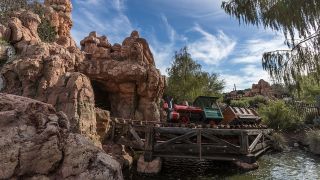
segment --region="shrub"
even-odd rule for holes
[[[304,119],[305,124],[314,124],[314,120],[318,117],[318,113],[316,112],[309,112],[305,114]]]
[[[1,38],[0,39],[0,45],[5,46],[10,44],[5,40]]]
[[[249,104],[247,100],[233,100],[230,102],[230,106],[237,107],[242,107],[246,108],[249,107]]]
[[[266,105],[261,106],[258,110],[259,114],[262,118],[263,123],[267,125],[271,128],[279,130],[293,130],[297,129],[301,124],[302,126],[303,119],[299,115],[291,106],[286,104],[282,101],[278,100],[279,101],[273,101],[269,103]]]
[[[259,107],[260,104],[264,104],[264,105],[268,103],[268,99],[266,97],[259,95],[257,96],[256,96],[248,100],[248,102],[251,108],[252,107]]]
[[[287,148],[286,143],[286,141],[282,134],[278,133],[273,133],[272,136],[273,146],[274,150],[278,151],[282,151],[286,149]]]
[[[320,154],[320,130],[312,130],[307,133],[307,139],[311,152],[315,153],[316,154]]]
[[[56,34],[56,32],[54,27],[52,27],[49,21],[45,19],[42,19],[42,21],[38,28],[38,33],[41,40],[45,42],[53,42],[55,40],[57,32]]]

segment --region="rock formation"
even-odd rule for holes
[[[105,36],[98,37],[95,32],[91,32],[88,37],[81,41],[82,50],[86,52],[86,58],[81,64],[79,70],[90,78],[92,82],[97,102],[102,108],[110,110],[112,116],[142,120],[156,121],[160,121],[160,111],[159,102],[162,95],[165,84],[165,79],[155,67],[153,56],[145,39],[139,37],[138,31],[133,31],[130,37],[126,38],[123,42],[122,45],[118,44],[111,45]]]
[[[7,24],[0,26],[0,38],[9,43],[9,47],[14,48],[16,55],[11,60],[8,54],[8,47],[0,46],[0,78],[0,92],[13,95],[0,95],[0,118],[1,128],[7,135],[0,136],[0,148],[6,158],[0,161],[0,178],[27,178],[44,179],[48,178],[85,179],[115,179],[121,176],[117,170],[118,166],[112,159],[101,151],[105,136],[110,128],[110,115],[125,118],[132,118],[142,120],[160,120],[159,108],[159,102],[164,89],[165,79],[156,68],[153,56],[146,40],[139,37],[138,31],[133,31],[130,37],[126,38],[121,45],[117,44],[111,45],[106,36],[99,37],[93,32],[81,42],[82,51],[78,48],[70,35],[70,30],[72,26],[71,13],[72,8],[71,0],[44,0],[44,17],[50,22],[57,34],[54,42],[48,43],[41,41],[38,32],[38,27],[41,22],[39,16],[30,11],[22,10],[13,13]],[[132,161],[127,153],[122,149],[120,157],[130,164]],[[111,149],[110,154],[115,154]]]
[[[70,124],[67,116],[62,112],[57,112],[52,105],[47,104],[27,98],[18,96],[0,93],[0,179],[95,179],[122,179],[121,169],[119,163],[103,152],[103,150],[93,145],[91,141],[84,136],[78,134],[74,134],[69,131]]]
[[[56,109],[64,111],[70,120],[72,129],[76,132],[87,135],[93,139],[99,147],[100,145],[96,131],[96,122],[94,106],[94,97],[92,88],[90,84],[90,80],[84,75],[75,71],[84,57],[83,53],[72,43],[66,48],[66,44],[48,43],[41,42],[37,33],[37,28],[40,21],[39,17],[31,12],[27,11],[13,13],[16,15],[10,19],[8,28],[4,28],[6,33],[1,35],[16,48],[18,54],[18,58],[11,62],[7,62],[1,69],[0,73],[4,83],[4,87],[2,92],[19,95],[32,98],[44,102],[52,104]],[[60,30],[63,25],[57,24],[60,35],[59,37],[68,37],[71,41],[70,33],[66,33],[67,28]],[[53,9],[50,5],[47,9]],[[6,34],[11,34],[7,38]]]
[[[262,79],[260,79],[258,83],[259,84],[252,84],[252,89],[244,94],[246,95],[244,96],[251,96],[260,95],[270,97],[272,97],[274,93],[273,92],[272,88],[269,83],[265,81]]]

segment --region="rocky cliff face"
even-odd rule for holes
[[[39,16],[29,11],[21,10],[12,14],[8,24],[0,26],[0,38],[8,42],[14,49],[16,54],[12,61],[8,59],[7,49],[0,49],[0,57],[5,59],[4,64],[0,64],[0,92],[19,96],[6,95],[2,94],[0,98],[0,119],[1,127],[0,146],[1,152],[6,152],[4,160],[0,160],[0,178],[31,177],[42,179],[54,177],[72,179],[104,179],[121,177],[116,163],[108,156],[101,151],[103,138],[109,129],[110,115],[141,120],[160,120],[159,109],[159,100],[162,95],[165,83],[164,79],[156,68],[152,54],[146,41],[135,31],[120,44],[111,45],[105,36],[98,37],[96,33],[92,33],[81,42],[82,51],[78,48],[70,35],[70,30],[72,26],[71,14],[72,6],[70,0],[45,0],[43,6],[45,17],[55,29],[56,33],[55,41],[51,43],[43,42],[40,38],[37,30],[41,20]],[[90,141],[96,146],[95,148]]]
[[[91,141],[84,136],[70,132],[70,126],[68,118],[62,111],[57,112],[52,105],[47,104],[27,98],[18,96],[0,93],[0,179],[94,179],[122,179],[121,169],[119,163],[106,154],[99,148],[93,145]]]
[[[86,58],[80,65],[79,70],[90,78],[94,84],[96,99],[102,99],[100,105],[105,108],[111,110],[111,115],[114,116],[141,120],[160,121],[160,112],[159,101],[162,95],[165,84],[165,79],[155,67],[153,56],[145,39],[139,37],[138,31],[133,31],[130,37],[126,38],[122,43],[122,45],[118,44],[111,45],[105,36],[100,37],[94,32],[90,33],[88,37],[81,41],[82,50],[86,53]]]

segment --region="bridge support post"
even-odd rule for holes
[[[145,143],[144,156],[144,160],[147,162],[151,162],[153,159],[153,154],[154,138],[154,130],[152,126],[148,126],[146,130],[145,137]]]

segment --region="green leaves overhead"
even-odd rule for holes
[[[224,86],[224,82],[219,80],[217,74],[212,73],[212,74],[205,72],[201,70],[201,65],[196,63],[191,57],[191,56],[188,52],[186,46],[179,51],[175,53],[174,60],[170,68],[167,69],[168,75],[168,85],[166,89],[166,94],[174,97],[174,98],[178,103],[185,100],[192,102],[196,97],[201,95],[212,96],[220,93]]]
[[[320,82],[319,50],[320,46],[320,32],[318,27],[320,23],[320,0],[231,0],[221,4],[226,13],[238,19],[240,23],[251,24],[258,26],[262,26],[265,28],[270,28],[277,31],[282,31],[286,39],[286,43],[291,50],[281,50],[263,53],[262,64],[264,69],[267,70],[272,77],[279,82],[285,82],[287,85],[292,84],[296,85],[299,90],[300,87],[302,76],[310,75],[315,82]]]

